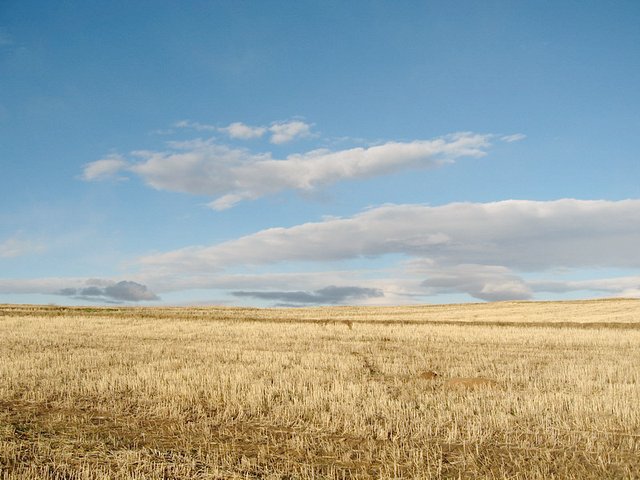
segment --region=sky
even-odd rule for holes
[[[244,306],[387,305],[518,300],[550,300],[640,296],[640,2],[632,1],[286,1],[70,1],[1,0],[0,15],[0,302],[72,305],[239,305]]]

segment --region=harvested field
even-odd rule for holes
[[[579,302],[511,302],[487,304],[383,308],[252,309],[226,308],[86,308],[0,305],[0,479],[59,479],[396,478],[640,478],[640,308],[640,300],[604,300]],[[483,378],[491,388],[452,388],[451,383],[470,382]]]
[[[487,388],[491,388],[498,387],[499,383],[494,380],[481,377],[461,378],[454,377],[448,380],[444,383],[444,388],[459,388],[466,389]]]

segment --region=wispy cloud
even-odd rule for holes
[[[43,252],[46,248],[41,243],[35,242],[24,237],[22,234],[18,233],[0,242],[0,258],[13,258],[33,254],[38,254]]]
[[[149,185],[156,189],[219,197],[208,205],[215,210],[224,210],[243,200],[255,199],[287,190],[312,191],[339,181],[363,179],[409,169],[421,169],[438,167],[452,162],[461,157],[479,158],[485,156],[490,145],[491,135],[463,132],[428,140],[416,140],[409,142],[388,142],[380,145],[333,151],[322,149],[289,155],[284,159],[274,159],[271,153],[253,153],[248,150],[216,144],[212,139],[169,143],[170,150],[131,152],[140,160],[127,162],[121,156],[113,155],[86,165],[82,177],[86,180],[95,180],[113,177],[119,172],[127,171],[138,175]]]
[[[14,43],[13,38],[4,27],[0,27],[0,47],[12,45]]]
[[[557,280],[535,281],[530,282],[531,288],[538,292],[563,293],[581,291],[592,291],[601,292],[608,295],[627,297],[640,297],[640,275],[609,278],[600,278],[576,281],[561,281]]]
[[[527,136],[521,133],[515,133],[517,134],[505,135],[499,138],[501,139],[501,140],[508,143],[511,143],[523,140],[527,138]]]
[[[198,131],[204,131],[215,132],[220,130],[218,127],[211,125],[204,124],[187,120],[181,120],[183,121],[176,122],[173,126],[177,128],[185,128],[192,129]]]
[[[311,131],[312,125],[302,120],[294,120],[279,122],[274,122],[269,125],[257,126],[253,126],[240,122],[235,122],[223,127],[186,120],[182,120],[173,125],[177,128],[192,129],[201,132],[218,132],[223,133],[233,139],[250,140],[260,138],[268,133],[270,143],[278,145],[290,142],[297,139],[312,136]]]

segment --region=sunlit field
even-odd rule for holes
[[[0,305],[0,470],[2,479],[131,479],[512,478],[531,479],[640,478],[640,300],[603,300],[582,302],[529,302],[389,308],[242,309],[238,308],[77,308]]]

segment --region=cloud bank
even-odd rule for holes
[[[509,200],[489,203],[453,203],[439,206],[417,205],[383,205],[346,218],[332,218],[285,228],[270,228],[237,239],[208,246],[192,247],[141,257],[135,264],[138,271],[129,273],[130,281],[45,279],[37,280],[0,280],[0,293],[53,293],[95,301],[145,301],[158,299],[155,291],[168,292],[189,289],[212,289],[226,291],[234,297],[300,304],[314,304],[403,302],[435,295],[464,293],[485,301],[535,298],[538,293],[597,292],[611,296],[640,296],[640,275],[581,280],[565,279],[557,271],[589,271],[592,278],[598,271],[617,270],[626,272],[640,267],[637,247],[640,243],[640,200],[615,201],[563,199],[552,201]],[[375,269],[312,272],[308,263],[347,262],[355,259],[370,260]],[[0,244],[2,257],[15,257],[26,252],[24,243],[11,239]],[[376,270],[374,258],[400,254],[394,266]],[[278,273],[279,264],[294,273]]]
[[[490,145],[491,136],[465,132],[428,140],[416,140],[408,142],[389,142],[379,145],[334,151],[321,149],[288,155],[283,159],[273,158],[271,153],[253,153],[248,150],[219,144],[212,140],[199,140],[183,142],[168,142],[169,149],[164,151],[136,151],[131,153],[132,160],[125,160],[122,156],[112,155],[86,165],[81,178],[87,181],[103,180],[125,172],[139,176],[149,186],[161,190],[218,197],[208,205],[215,210],[224,210],[243,200],[251,200],[289,190],[298,191],[313,191],[340,181],[365,179],[410,169],[434,168],[450,163],[462,157],[477,158],[485,156]],[[285,124],[272,126],[272,143],[282,143],[306,131],[304,125],[292,122]],[[246,137],[260,133],[242,124],[233,124],[225,129]]]
[[[640,297],[640,260],[636,250],[640,240],[640,199],[618,201],[563,199],[552,201],[509,200],[487,203],[453,203],[439,206],[417,205],[382,205],[345,218],[332,218],[285,228],[270,228],[232,240],[207,246],[190,247],[142,257],[130,265],[129,282],[57,279],[23,280],[0,279],[0,293],[55,293],[98,301],[136,301],[157,299],[155,292],[177,292],[187,290],[213,290],[240,300],[270,301],[292,305],[357,303],[362,304],[392,304],[421,302],[438,295],[465,294],[484,301],[533,299],[540,293],[565,294],[572,292],[593,295]],[[335,270],[318,270],[329,261]],[[383,269],[376,258],[386,258]]]
[[[225,274],[229,269],[262,267],[303,262],[330,262],[369,259],[399,254],[406,258],[402,266],[380,273],[374,280],[361,271],[342,280],[360,283],[367,277],[366,288],[378,288],[386,297],[392,289],[396,294],[388,297],[398,301],[402,295],[423,297],[440,294],[466,294],[485,301],[532,299],[537,292],[597,291],[607,294],[637,296],[640,291],[640,276],[578,282],[526,280],[527,275],[552,275],[560,268],[576,271],[587,269],[640,269],[640,258],[636,253],[640,238],[640,200],[615,201],[563,199],[554,201],[511,200],[489,203],[454,203],[440,206],[412,205],[386,205],[368,210],[348,218],[334,218],[287,228],[272,228],[230,241],[206,247],[191,247],[139,258],[139,263],[146,275],[193,277],[206,284],[208,278],[226,279],[220,284],[234,285],[238,278]],[[274,293],[268,289],[241,289],[241,296],[286,301],[296,298],[312,301],[320,299],[319,291],[278,290]],[[270,285],[270,276],[251,279],[253,285]]]

